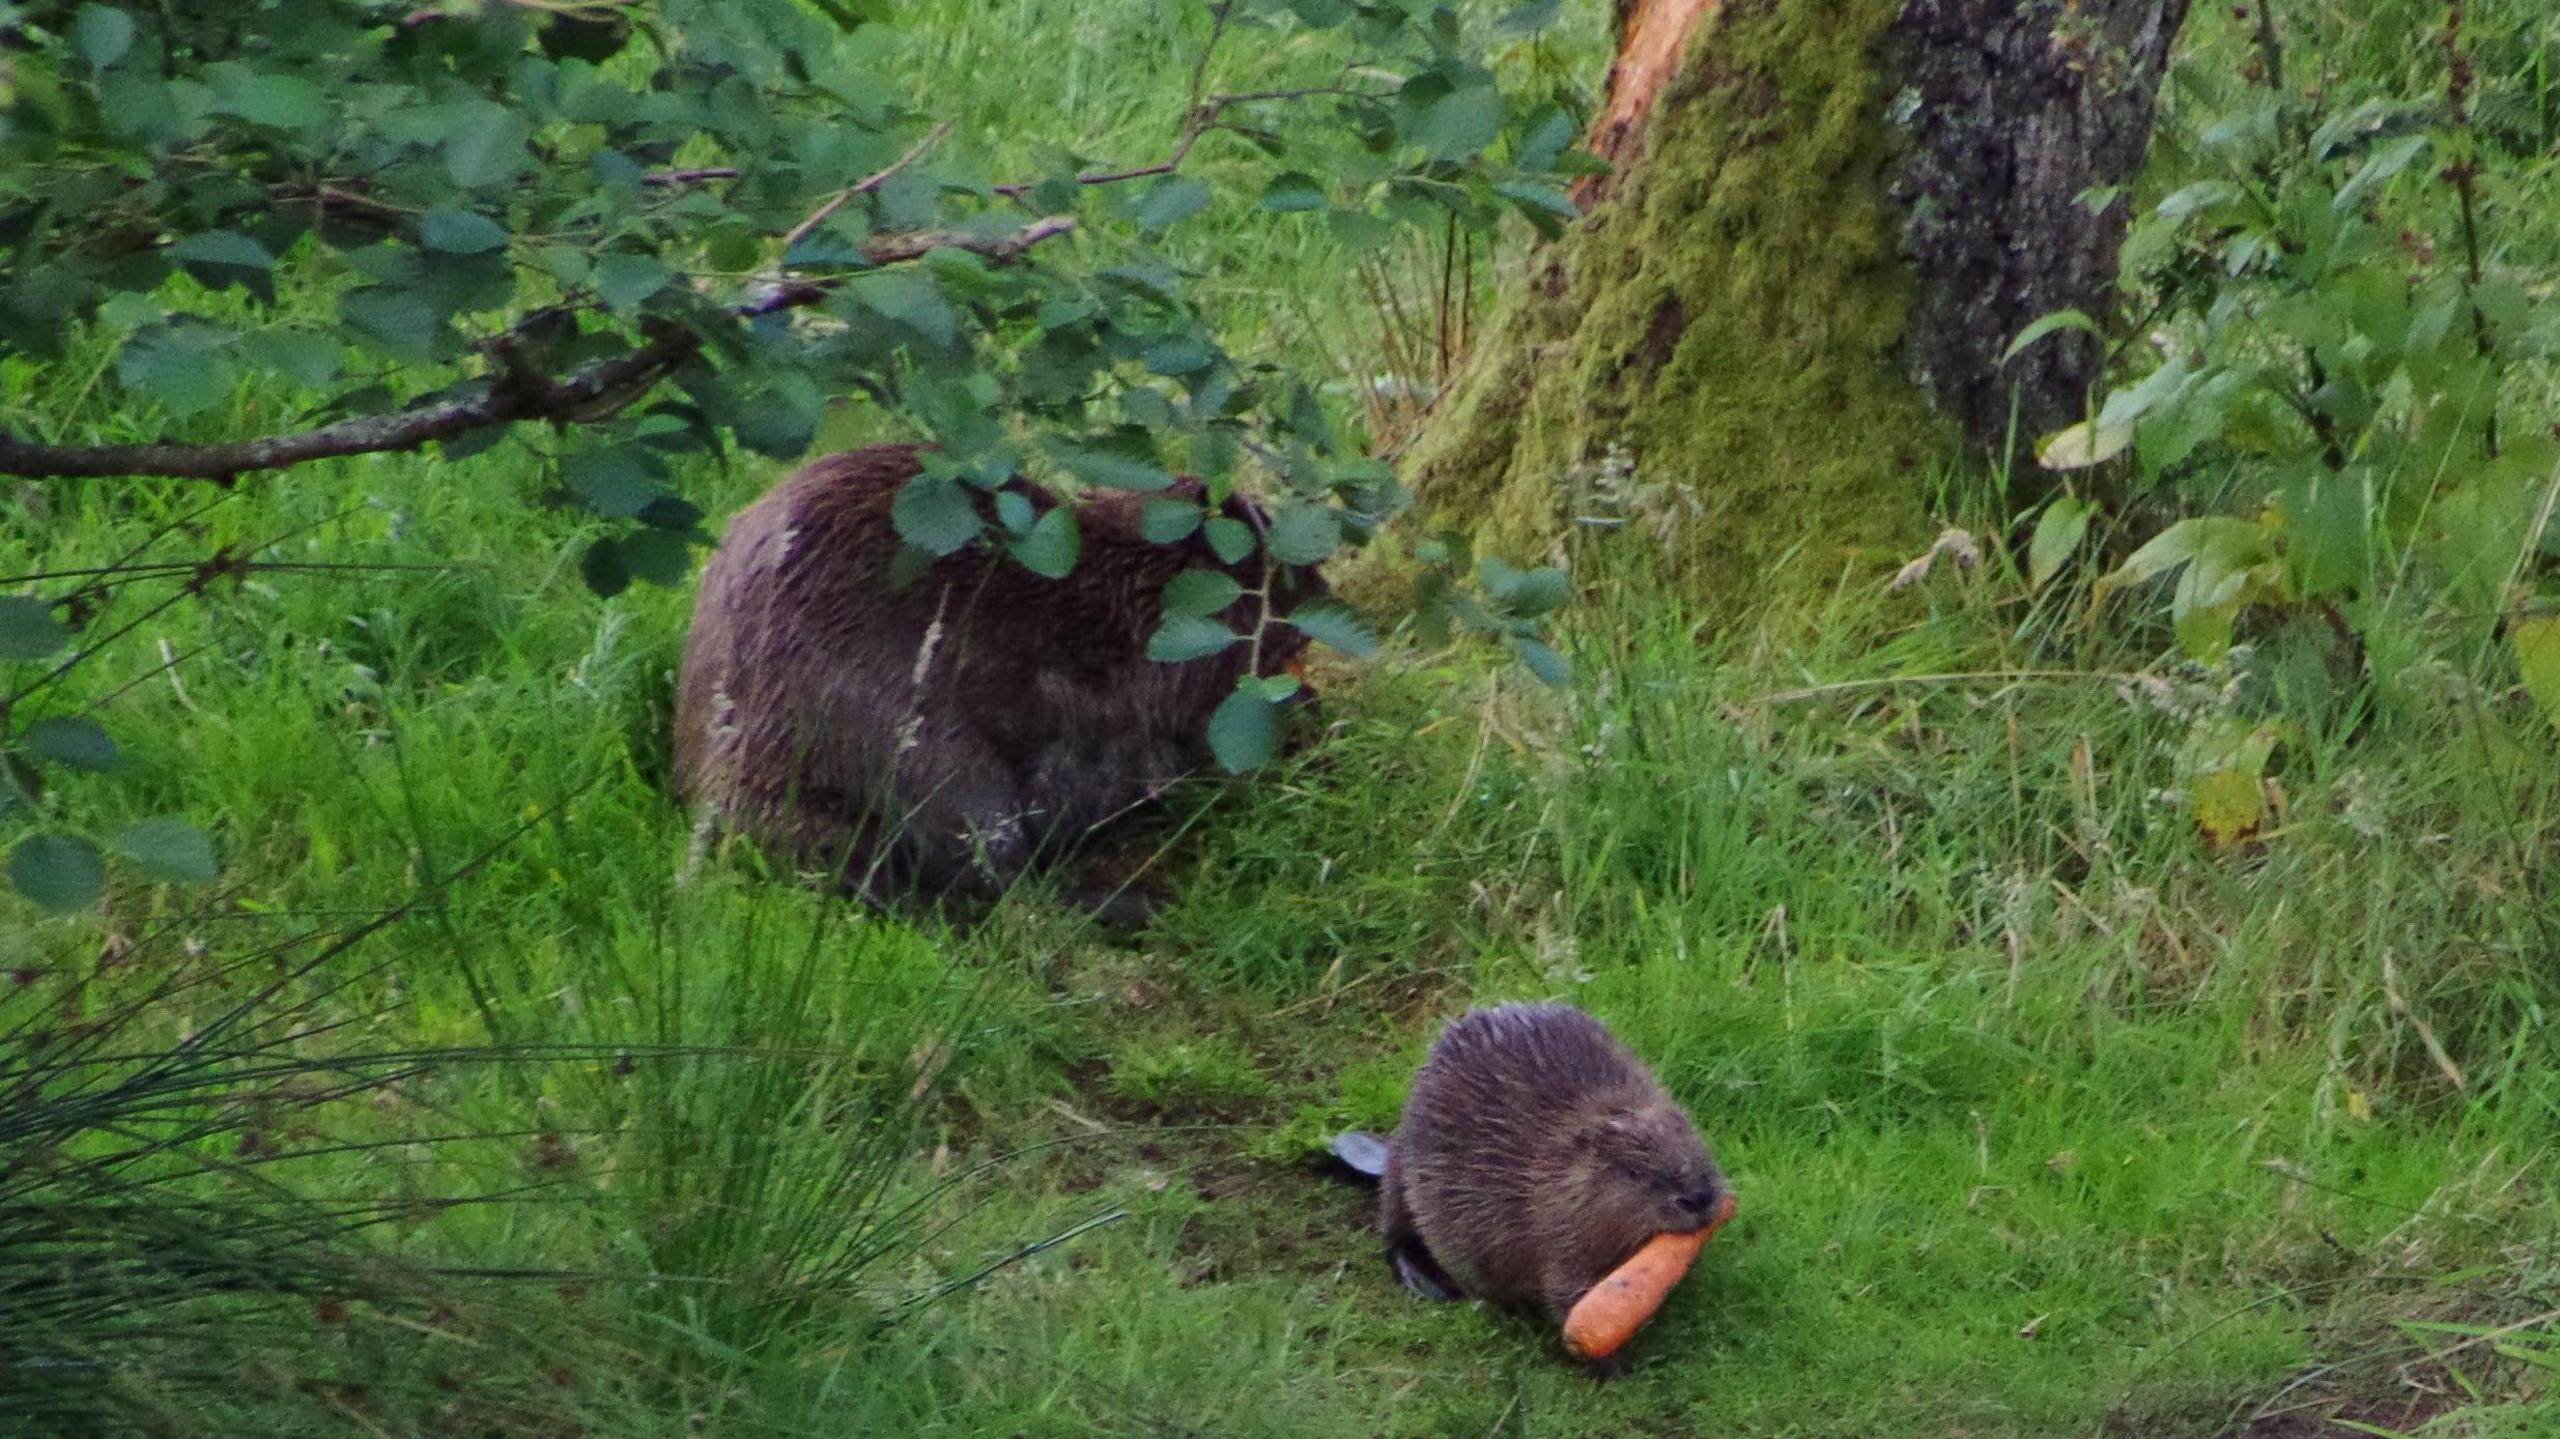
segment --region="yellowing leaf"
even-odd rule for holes
[[[2083,421],[2048,436],[2038,444],[2037,455],[2039,463],[2049,470],[2064,470],[2086,468],[2099,464],[2122,452],[2135,437],[2131,422]]]
[[[2524,687],[2552,723],[2560,726],[2560,615],[2547,615],[2516,621],[2509,630]]]
[[[2263,814],[2263,791],[2256,776],[2240,770],[2220,769],[2197,775],[2189,787],[2189,801],[2199,828],[2217,845],[2229,845],[2246,837],[2258,827]]]
[[[2369,1121],[2373,1118],[2370,1100],[2367,1094],[2360,1089],[2350,1086],[2346,1090],[2346,1107],[2351,1118],[2358,1121]]]

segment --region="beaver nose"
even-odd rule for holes
[[[1716,1201],[1716,1192],[1712,1184],[1701,1184],[1681,1193],[1676,1201],[1681,1209],[1692,1215],[1702,1217],[1709,1213]]]

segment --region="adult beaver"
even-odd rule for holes
[[[1206,658],[1164,664],[1145,657],[1166,582],[1188,568],[1219,569],[1247,592],[1216,619],[1250,637],[1265,614],[1282,615],[1323,590],[1320,579],[1252,557],[1222,563],[1199,533],[1172,545],[1143,538],[1139,496],[1109,491],[1075,505],[1080,558],[1064,578],[1045,578],[976,544],[931,562],[902,584],[892,578],[902,550],[890,513],[901,488],[922,469],[918,446],[878,446],[823,457],[804,465],[736,516],[705,569],[683,653],[676,705],[675,780],[679,792],[788,859],[876,900],[901,891],[992,899],[1037,859],[1154,796],[1205,759],[1206,720],[1248,667],[1274,675],[1304,650],[1304,636],[1282,624]],[[1017,478],[1006,486],[1041,514],[1058,501]],[[1261,530],[1261,512],[1238,496],[1225,512]],[[1198,482],[1186,480],[1171,496],[1198,500]],[[971,490],[991,516],[996,498]]]
[[[1379,1151],[1372,1136],[1345,1135],[1335,1145],[1346,1161],[1381,1178],[1381,1225],[1388,1259],[1407,1286],[1433,1299],[1471,1295],[1499,1304],[1542,1308],[1560,1324],[1585,1293],[1659,1233],[1699,1231],[1715,1217],[1729,1187],[1689,1118],[1644,1065],[1589,1014],[1560,1003],[1513,1003],[1470,1012],[1445,1029],[1416,1076],[1397,1128]]]

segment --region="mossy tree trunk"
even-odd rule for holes
[[[1926,479],[1939,464],[2007,459],[2013,434],[2023,441],[2079,417],[2103,359],[2090,335],[2060,332],[2003,366],[2001,353],[2024,326],[2058,308],[2104,311],[2127,207],[2081,204],[2085,190],[2127,182],[2141,163],[2162,68],[2187,0],[1619,0],[1628,39],[1611,83],[1660,83],[1649,106],[1612,105],[1593,141],[1618,150],[1619,173],[1593,194],[1586,219],[1536,260],[1414,448],[1408,469],[1426,519],[1505,551],[1544,553],[1570,521],[1600,460],[1614,448],[1632,463],[1637,484],[1685,486],[1702,507],[1680,530],[1671,555],[1683,587],[1705,599],[1745,599],[1782,565],[1825,581],[1849,564],[1902,558],[1925,531]],[[1681,34],[1684,58],[1666,83],[1635,45],[1637,24]],[[2033,485],[2030,460],[2014,469],[2021,493]]]

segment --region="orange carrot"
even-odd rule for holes
[[[1694,1261],[1706,1241],[1733,1215],[1737,1203],[1729,1192],[1721,1197],[1708,1223],[1696,1231],[1658,1233],[1623,1264],[1588,1290],[1567,1315],[1562,1334],[1568,1351],[1579,1359],[1598,1359],[1613,1353],[1652,1317]]]

